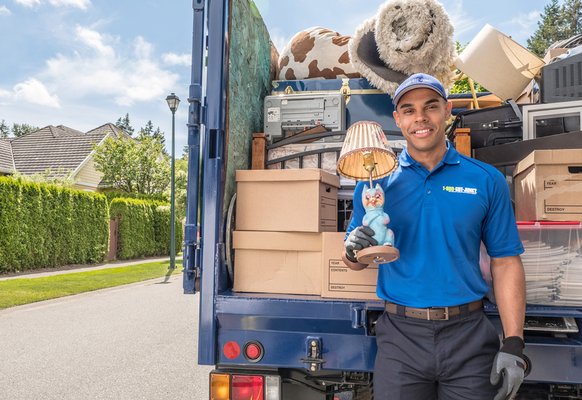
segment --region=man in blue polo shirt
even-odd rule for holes
[[[523,250],[516,226],[507,185],[502,174],[491,166],[458,153],[445,139],[445,128],[452,106],[441,83],[433,77],[425,74],[415,74],[403,82],[396,91],[393,100],[395,107],[394,118],[408,144],[400,156],[398,167],[394,173],[378,181],[385,192],[384,210],[390,217],[389,228],[393,230],[401,258],[391,263],[380,266],[376,294],[385,301],[385,311],[376,325],[377,352],[374,380],[375,399],[448,399],[495,400],[512,398],[522,382],[526,365],[523,359],[523,326],[525,314],[525,283],[523,267],[519,256]],[[365,213],[361,200],[363,182],[355,188],[353,214],[345,242],[344,262],[354,270],[365,268],[357,259],[357,251],[376,244],[371,228],[362,226],[362,219]],[[496,330],[482,311],[482,300],[489,288],[481,274],[479,259],[481,241],[490,256],[494,289],[505,337],[501,348]]]

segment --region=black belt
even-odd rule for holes
[[[442,307],[418,308],[408,307],[385,301],[385,311],[389,313],[407,317],[425,320],[448,320],[452,318],[465,316],[483,308],[483,303],[481,299],[473,302],[456,306]]]

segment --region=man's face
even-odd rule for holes
[[[401,129],[403,135],[407,142],[409,153],[413,158],[415,154],[426,154],[446,148],[445,139],[445,132],[446,122],[451,113],[452,103],[446,101],[434,91],[426,88],[418,88],[411,91],[402,96],[393,114],[397,124]]]

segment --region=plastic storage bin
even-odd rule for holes
[[[518,222],[518,228],[525,250],[521,256],[526,276],[526,299],[528,304],[571,306],[582,307],[582,223],[552,222]]]

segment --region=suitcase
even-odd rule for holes
[[[470,128],[471,145],[472,149],[485,147],[523,140],[522,117],[522,113],[518,106],[514,101],[510,100],[509,102],[500,106],[487,108],[462,111],[457,114],[450,131],[454,135],[455,128]]]
[[[398,140],[402,139],[401,131],[396,125],[392,114],[394,110],[391,97],[387,94],[375,88],[364,78],[345,79],[314,79],[273,81],[272,95],[300,93],[304,94],[339,93],[344,95],[346,105],[345,122],[346,128],[355,122],[365,120],[374,121],[380,123],[389,140]]]

